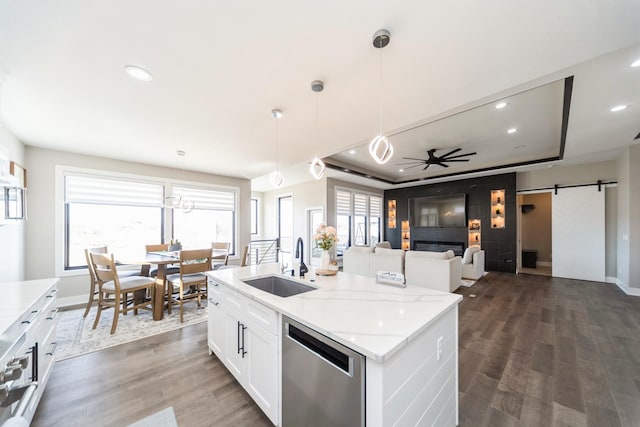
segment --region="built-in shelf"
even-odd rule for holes
[[[396,201],[395,199],[393,200],[388,200],[388,228],[393,229],[397,228],[396,227]]]
[[[505,192],[504,188],[499,190],[491,190],[491,228],[496,229],[505,229]]]
[[[470,219],[468,222],[468,246],[476,245],[477,246],[481,246],[481,219]]]
[[[401,224],[402,240],[401,244],[401,248],[404,250],[410,250],[410,229],[409,222],[408,220],[406,221],[402,221]]]

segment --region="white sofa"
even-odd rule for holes
[[[374,249],[373,247],[365,246],[351,246],[343,252],[343,271],[354,274],[369,276],[370,272],[370,259]]]
[[[414,251],[408,251],[405,257],[405,277],[407,285],[415,285],[448,292],[454,292],[461,284],[461,257],[454,255],[452,251],[442,252]]]
[[[485,264],[485,251],[476,246],[470,246],[465,252],[462,258],[461,273],[462,278],[465,279],[478,280],[483,276]]]
[[[406,284],[421,286],[448,292],[452,292],[461,285],[461,257],[455,256],[452,251],[444,252],[408,251],[397,249],[362,247],[351,247],[343,253],[343,271],[348,273],[364,275],[375,278],[377,271],[384,271],[399,272],[405,274]]]

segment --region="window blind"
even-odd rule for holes
[[[367,206],[368,194],[354,193],[354,215],[359,216],[368,216],[368,211]]]
[[[382,217],[382,198],[378,196],[370,196],[370,216],[373,218],[378,217]]]
[[[351,193],[347,191],[336,190],[336,215],[351,215]]]
[[[207,189],[184,186],[172,186],[172,195],[176,197],[184,196],[194,203],[194,209],[205,209],[214,210],[235,211],[235,192],[231,191]]]
[[[105,204],[110,205],[142,206],[161,207],[163,200],[163,188],[162,184],[156,184],[152,183],[84,175],[65,175],[65,203]]]

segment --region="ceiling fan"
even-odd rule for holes
[[[478,153],[475,152],[453,155],[463,149],[457,148],[447,153],[439,156],[435,154],[437,149],[431,149],[427,151],[428,158],[426,159],[403,157],[406,160],[410,160],[410,162],[404,163],[400,163],[397,165],[412,165],[405,168],[407,169],[424,165],[423,171],[425,170],[431,165],[438,165],[446,168],[450,166],[445,163],[454,162],[467,162],[470,160],[462,157],[475,155]]]

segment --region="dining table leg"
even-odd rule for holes
[[[153,298],[153,320],[163,320],[164,304],[165,287],[166,275],[166,266],[163,264],[158,264],[158,266]]]

